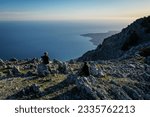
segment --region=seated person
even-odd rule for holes
[[[48,52],[44,52],[44,56],[41,56],[43,64],[47,65],[48,63],[49,65],[49,61]]]
[[[85,63],[84,61],[84,64],[79,73],[79,76],[86,76],[84,77],[90,76],[89,69],[89,68],[86,61]]]

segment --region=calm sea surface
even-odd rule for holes
[[[103,32],[105,32],[113,30],[122,30],[120,29],[124,27],[124,24],[96,22],[84,22],[58,21],[51,21],[47,22],[47,21],[43,22],[39,21],[25,21],[27,22],[19,21],[20,22],[14,21],[9,22],[7,21],[1,21],[0,24],[0,58],[5,59],[9,59],[15,57],[19,59],[38,57],[38,58],[42,55],[44,51],[48,51],[49,53],[50,58],[54,59],[64,60],[62,61],[67,60],[78,57],[85,53],[86,51],[97,48],[88,40],[91,38],[88,38],[80,36],[80,34]]]

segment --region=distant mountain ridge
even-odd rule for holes
[[[93,33],[83,34],[80,36],[89,37],[92,39],[90,41],[95,45],[97,46],[103,42],[103,39],[107,38],[115,34],[119,33],[119,31],[107,31],[109,32],[101,33]]]
[[[141,49],[145,48],[146,47],[150,47],[150,16],[142,18],[141,18],[135,21],[131,24],[126,27],[128,28],[125,28],[119,33],[105,39],[104,40],[102,44],[98,45],[98,47],[94,50],[89,51],[85,53],[82,57],[78,58],[78,61],[88,61],[105,60],[116,59],[122,57],[126,55],[127,56],[133,55],[139,53]],[[126,54],[129,53],[131,54]]]

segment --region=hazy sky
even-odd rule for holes
[[[0,0],[0,20],[109,20],[128,20],[135,19],[141,17],[150,15],[150,0]]]

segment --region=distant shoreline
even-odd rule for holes
[[[119,33],[119,31],[109,31],[105,33],[93,33],[81,34],[80,36],[88,37],[91,38],[90,41],[91,42],[95,45],[97,46],[102,43],[104,39],[109,37],[115,34]]]

